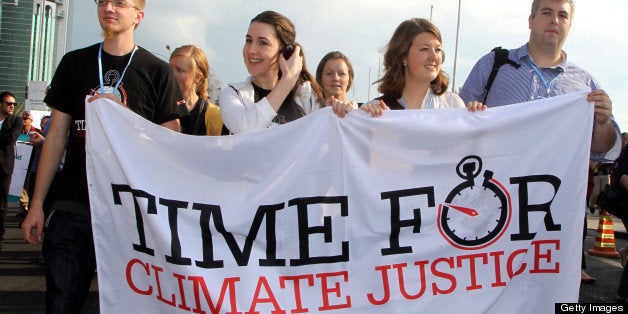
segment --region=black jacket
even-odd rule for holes
[[[0,169],[4,175],[12,175],[15,159],[15,147],[18,136],[20,135],[23,127],[23,121],[21,117],[12,115],[6,117],[0,128]]]

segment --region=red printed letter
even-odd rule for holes
[[[130,288],[135,292],[139,294],[145,295],[149,295],[152,294],[152,286],[149,285],[147,289],[145,290],[140,290],[135,284],[132,279],[131,271],[134,264],[140,264],[144,269],[147,276],[149,275],[149,265],[144,263],[138,259],[132,259],[127,265],[126,272],[127,284],[128,282]]]
[[[556,251],[560,249],[560,240],[540,240],[538,241],[533,241],[532,244],[534,247],[534,268],[530,270],[530,273],[558,273],[559,269],[560,263],[557,262],[553,264],[554,268],[540,268],[540,260],[543,259],[550,263],[552,262],[552,248],[547,249],[544,254],[541,254],[541,246],[546,244],[554,246]]]
[[[296,305],[296,308],[291,310],[291,313],[308,313],[310,309],[302,307],[301,293],[299,283],[300,279],[306,279],[307,283],[310,287],[314,285],[314,275],[301,275],[299,276],[283,276],[279,278],[280,282],[280,286],[282,289],[286,287],[285,282],[288,281],[292,281],[293,283],[294,292]]]
[[[323,299],[323,306],[319,307],[319,311],[334,310],[334,309],[351,308],[351,300],[350,296],[345,297],[346,303],[342,304],[331,305],[329,302],[329,294],[335,291],[336,297],[340,298],[341,296],[340,284],[337,282],[334,283],[334,288],[329,288],[328,281],[328,277],[333,277],[342,276],[344,282],[348,282],[348,271],[344,271],[340,272],[330,273],[325,273],[317,274],[316,277],[321,279],[321,287]]]
[[[433,295],[442,294],[448,294],[455,290],[457,284],[456,279],[453,275],[439,271],[436,268],[438,263],[444,262],[448,265],[450,269],[454,268],[454,260],[452,256],[448,258],[439,258],[434,261],[431,266],[431,270],[432,274],[436,276],[444,279],[448,279],[451,283],[450,288],[443,290],[438,287],[436,283],[432,283]]]

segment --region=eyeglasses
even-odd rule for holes
[[[132,4],[127,1],[121,0],[94,0],[94,1],[97,5],[98,6],[105,6],[109,3],[112,3],[113,7],[117,8],[130,7],[140,11],[140,9],[136,6]]]
[[[15,106],[18,104],[15,102],[9,102],[3,101],[2,103],[7,105],[10,106]]]

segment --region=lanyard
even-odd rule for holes
[[[535,72],[542,82],[546,89],[546,97],[550,97],[551,86],[553,82],[558,76],[554,77],[551,81],[548,82],[544,77],[541,72],[538,68],[533,62],[530,57],[527,58],[528,62],[531,67]]]
[[[433,109],[434,107],[433,103],[434,99],[433,94],[429,89],[427,93],[428,93],[429,99],[427,107],[424,109]],[[407,106],[402,96],[401,99],[401,104],[404,109],[407,109]]]
[[[100,83],[100,93],[105,93],[103,77],[102,62],[102,56],[103,44],[101,41],[98,56],[99,77]],[[113,94],[117,90],[126,72],[137,49],[137,46],[134,46],[133,50],[127,64],[124,69],[120,77],[116,83],[112,91]]]

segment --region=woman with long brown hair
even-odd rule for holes
[[[286,17],[274,11],[264,11],[252,19],[247,32],[243,49],[243,56],[245,65],[250,75],[245,81],[230,84],[221,91],[219,102],[224,123],[231,133],[236,134],[265,128],[289,122],[311,113],[320,108],[323,102],[323,95],[321,89],[307,69],[302,48],[296,41],[296,31],[293,23]]]
[[[447,91],[448,85],[448,77],[441,68],[444,57],[441,34],[437,27],[428,20],[420,18],[414,18],[402,22],[395,31],[386,48],[384,58],[384,75],[379,81],[380,85],[378,90],[384,95],[360,107],[374,116],[382,115],[383,110],[392,109],[431,109],[457,107],[465,107],[463,102],[458,95]]]

